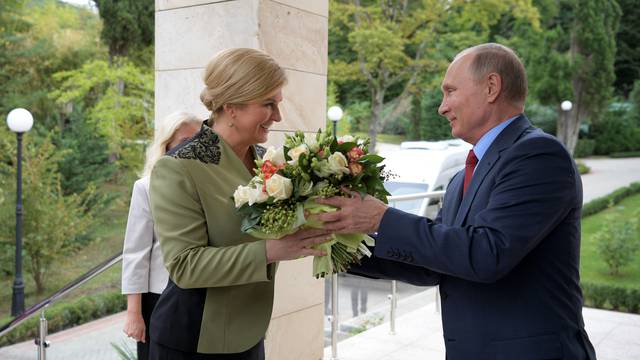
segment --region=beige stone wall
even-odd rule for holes
[[[272,129],[268,145],[281,145],[286,132],[298,130],[313,132],[325,126],[328,23],[328,0],[323,0],[156,0],[156,56],[155,111],[157,120],[174,111],[181,110],[193,112],[205,118],[208,114],[206,108],[200,103],[199,94],[203,87],[202,74],[207,61],[219,51],[231,47],[249,47],[264,50],[275,58],[286,70],[290,82],[283,90],[284,101],[281,108],[284,120]],[[276,281],[276,297],[271,325],[267,334],[267,360],[311,360],[322,359],[323,347],[323,281],[311,278],[311,258],[281,263]]]

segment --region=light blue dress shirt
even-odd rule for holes
[[[491,145],[500,133],[510,124],[517,118],[522,115],[519,114],[501,123],[493,128],[483,135],[473,148],[474,153],[478,159],[478,164],[481,160]]]

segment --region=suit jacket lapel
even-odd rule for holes
[[[466,193],[463,197],[455,219],[454,226],[462,226],[465,221],[468,212],[479,188],[488,173],[500,158],[500,153],[505,149],[511,146],[522,133],[525,130],[532,125],[524,115],[520,115],[500,133],[491,145],[476,168]]]
[[[453,225],[462,197],[462,190],[464,179],[464,170],[462,170],[455,175],[448,186],[446,191],[445,196],[443,207],[442,218],[442,223],[449,226]]]

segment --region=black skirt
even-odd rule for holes
[[[248,350],[241,353],[225,354],[213,354],[191,353],[178,350],[172,349],[161,344],[151,341],[149,359],[152,360],[265,360],[264,341],[262,338],[258,343]]]

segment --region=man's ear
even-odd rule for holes
[[[494,103],[497,99],[502,90],[502,80],[499,74],[495,73],[490,73],[487,78],[487,88],[486,86],[487,94],[487,101],[490,103]]]

